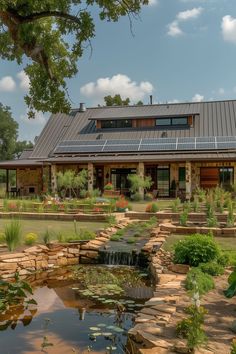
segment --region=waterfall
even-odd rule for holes
[[[135,266],[146,267],[147,263],[147,261],[146,256],[142,253],[132,252],[118,251],[100,250],[98,256],[98,263],[100,264],[113,265],[120,265]]]

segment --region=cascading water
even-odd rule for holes
[[[123,251],[105,250],[100,250],[99,252],[98,259],[98,263],[100,264],[113,265],[122,265],[133,266],[146,267],[147,263],[147,261],[146,257],[142,252],[138,253],[134,251],[128,252]]]

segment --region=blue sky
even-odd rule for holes
[[[92,57],[89,50],[85,51],[84,56],[78,63],[79,71],[77,76],[68,82],[69,93],[74,107],[78,107],[79,102],[85,102],[87,106],[93,106],[103,102],[103,97],[109,94],[119,93],[124,97],[130,97],[133,104],[141,99],[145,103],[149,103],[149,95],[152,94],[154,102],[177,102],[227,99],[236,98],[236,11],[235,0],[152,0],[150,5],[143,8],[139,19],[133,21],[133,37],[130,31],[128,18],[123,18],[117,23],[103,23],[96,19],[96,36],[92,41]],[[28,86],[27,79],[22,70],[16,63],[0,61],[0,102],[11,107],[14,118],[19,122],[19,139],[32,140],[40,133],[48,117],[39,112],[34,120],[27,120],[27,109],[23,98]]]

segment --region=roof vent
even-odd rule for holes
[[[86,110],[86,108],[85,103],[80,103],[79,112],[85,112]]]
[[[153,103],[153,97],[154,96],[150,95],[150,105],[154,104]]]

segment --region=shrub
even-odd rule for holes
[[[13,220],[10,222],[11,223],[6,225],[4,230],[5,234],[5,237],[6,241],[9,251],[13,251],[17,246],[20,242],[20,238],[21,230],[20,222],[17,220]]]
[[[153,195],[150,193],[146,193],[145,196],[145,200],[148,201],[152,201],[153,199]]]
[[[120,241],[121,236],[119,235],[115,234],[110,237],[110,241]]]
[[[202,295],[208,292],[213,289],[214,289],[214,281],[211,275],[204,273],[198,268],[193,268],[188,272],[185,283],[185,287],[186,289],[191,291],[194,290],[194,282],[195,280],[198,288],[198,290],[200,295]]]
[[[188,217],[188,213],[187,211],[183,211],[183,214],[182,212],[179,218],[179,222],[181,226],[186,226],[187,224]]]
[[[114,190],[114,188],[113,184],[111,182],[107,183],[104,187],[104,190]]]
[[[228,254],[227,253],[223,253],[219,255],[217,259],[217,263],[222,266],[224,267],[228,266],[230,262],[230,258]]]
[[[202,327],[204,323],[204,318],[207,312],[202,306],[198,307],[194,305],[191,305],[185,310],[189,317],[179,322],[176,329],[179,336],[187,339],[187,345],[190,351],[193,352],[193,349],[201,345],[206,342],[207,338]]]
[[[206,273],[212,276],[222,275],[224,272],[224,267],[215,261],[213,261],[211,262],[203,263],[199,265],[199,267],[203,273]]]
[[[149,204],[148,204],[146,208],[146,212],[155,213],[159,211],[159,207],[158,207],[157,203],[151,203]]]
[[[32,245],[37,241],[38,237],[36,233],[30,232],[31,233],[27,233],[24,238],[24,241],[26,245]]]
[[[193,210],[194,212],[198,212],[199,210],[199,201],[198,196],[195,195],[194,198],[192,205],[193,206]]]
[[[178,241],[175,245],[174,250],[174,262],[182,264],[188,264],[192,266],[197,266],[201,263],[205,263],[215,259],[219,256],[220,252],[219,247],[211,236],[198,234],[194,234],[189,236],[188,236],[183,240]]]
[[[129,237],[131,238],[128,238],[126,242],[129,244],[132,244],[136,242],[136,239],[133,237]]]
[[[181,202],[179,198],[176,198],[172,203],[171,210],[172,208],[172,212],[178,212],[179,210],[179,209]]]
[[[137,202],[142,200],[142,195],[139,193],[137,192],[131,195],[131,200],[136,201]]]
[[[119,210],[123,210],[127,208],[129,204],[129,202],[123,197],[122,197],[116,201],[116,208],[119,212]]]
[[[234,338],[231,344],[231,350],[230,354],[236,354],[236,341]]]
[[[227,227],[234,227],[235,219],[234,210],[232,202],[230,204],[229,202],[228,208],[227,223]]]

